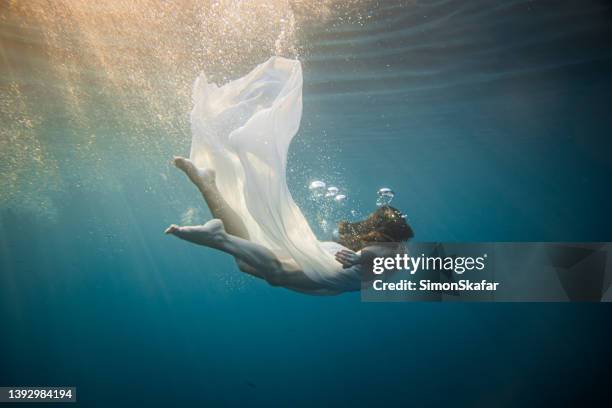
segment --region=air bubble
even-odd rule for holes
[[[380,206],[389,205],[393,199],[395,194],[394,193],[391,189],[385,187],[378,189],[378,197],[376,203],[377,206]]]
[[[321,229],[325,232],[328,232],[329,226],[329,224],[327,220],[326,219],[322,219],[319,224],[320,224]]]
[[[336,202],[342,202],[346,200],[346,195],[342,194],[339,194],[335,196],[334,199]]]
[[[327,188],[327,191],[325,195],[327,197],[334,197],[339,193],[339,189],[337,187],[331,186]]]
[[[316,197],[320,197],[324,195],[326,190],[326,185],[323,181],[317,180],[312,182],[311,182],[309,186],[309,189],[314,196]]]

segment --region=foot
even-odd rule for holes
[[[188,241],[201,245],[213,247],[217,247],[222,244],[227,236],[223,223],[220,219],[214,219],[207,222],[206,224],[197,226],[178,226],[174,224],[168,227],[165,231],[166,234],[171,234]]]
[[[171,224],[168,228],[165,229],[164,234],[175,234],[180,228],[179,226],[175,224]]]
[[[178,156],[174,156],[173,161],[174,165],[185,173],[193,183],[199,187],[207,187],[215,184],[215,171],[211,169],[200,169],[190,160],[186,158]]]

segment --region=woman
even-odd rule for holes
[[[335,294],[360,288],[364,267],[374,256],[384,256],[398,248],[388,243],[398,243],[412,238],[412,231],[398,211],[390,207],[381,208],[366,220],[353,224],[345,222],[339,225],[340,242],[319,242],[288,191],[285,175],[288,147],[299,126],[302,108],[302,73],[299,61],[273,57],[245,76],[220,87],[208,83],[203,73],[195,82],[193,93],[194,108],[191,113],[192,139],[190,158],[175,157],[174,164],[185,173],[201,192],[214,218],[203,226],[170,226],[165,232],[191,242],[220,250],[234,256],[241,270],[275,285],[310,294]]]

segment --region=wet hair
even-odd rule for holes
[[[354,251],[358,251],[373,242],[401,242],[406,241],[414,237],[414,232],[403,216],[400,211],[390,206],[386,205],[379,208],[364,220],[352,223],[347,221],[341,221],[338,225],[338,243]]]

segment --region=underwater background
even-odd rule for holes
[[[311,406],[315,405],[518,406],[548,403],[581,404],[601,393],[610,342],[608,305],[588,304],[360,303],[359,292],[332,297],[311,297],[276,288],[239,272],[229,256],[163,235],[166,225],[201,223],[211,218],[196,190],[169,162],[172,154],[188,155],[190,143],[189,114],[191,84],[202,69],[218,84],[239,77],[274,54],[301,59],[304,72],[304,108],[301,127],[291,147],[288,176],[291,191],[321,238],[328,240],[338,219],[357,219],[376,208],[376,190],[386,186],[396,191],[392,204],[406,213],[419,241],[611,241],[610,196],[612,181],[612,4],[604,1],[187,1],[2,1],[0,12],[0,386],[76,386],[79,403],[85,406]],[[312,197],[307,186],[315,179],[337,187],[347,199],[341,202]]]

